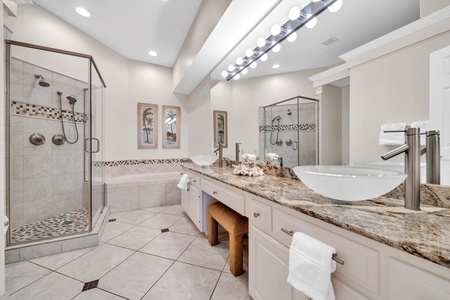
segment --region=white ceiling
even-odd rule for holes
[[[134,0],[130,1],[116,0],[35,0],[33,1],[127,58],[165,66],[172,67],[201,3],[201,0]],[[314,29],[300,28],[296,42],[290,43],[284,40],[280,53],[269,53],[269,59],[265,62],[258,62],[257,69],[250,69],[247,75],[240,77],[245,78],[328,66],[340,63],[339,55],[412,22],[419,18],[419,0],[343,0],[344,4],[340,11],[333,13],[326,11],[319,16],[317,25]],[[309,0],[282,0],[279,5],[224,59],[216,62],[217,66],[211,75],[213,80],[224,80],[220,74],[230,64],[234,64],[237,57],[244,55],[246,48],[256,48],[256,40],[260,37],[268,37],[273,24],[282,24],[286,22],[289,10],[294,6],[302,6]],[[82,17],[75,12],[76,6],[82,6],[90,11],[91,18]],[[329,46],[321,44],[332,36],[340,39]],[[233,0],[233,6],[245,5],[246,1]],[[150,49],[159,52],[157,57],[148,56]],[[221,33],[216,31],[209,38],[217,38]],[[278,63],[280,68],[272,69],[273,63]]]
[[[133,0],[129,1],[115,0],[33,0],[33,2],[54,14],[127,58],[156,64],[168,67],[172,67],[198,10],[202,0]],[[91,16],[87,18],[79,15],[74,9],[79,6],[83,7],[90,12]],[[148,53],[151,49],[158,53],[158,57],[151,57]]]

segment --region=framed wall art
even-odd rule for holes
[[[138,139],[138,149],[157,149],[158,133],[158,106],[155,104],[142,103],[138,103],[137,133]]]
[[[214,147],[218,147],[220,142],[222,143],[224,148],[227,148],[228,135],[227,116],[227,112],[225,111],[221,111],[215,110],[213,111],[214,141]]]
[[[162,119],[165,121],[162,125],[163,128],[162,133],[162,149],[179,149],[180,147],[180,107],[174,106],[168,106],[162,105]]]

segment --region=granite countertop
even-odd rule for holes
[[[253,177],[234,175],[230,167],[221,168],[214,166],[203,168],[193,164],[182,164],[188,169],[273,202],[286,206],[305,214],[406,252],[433,262],[450,269],[450,209],[422,204],[420,211],[405,210],[403,200],[389,197],[380,197],[364,201],[339,203],[315,193],[300,181],[288,178],[266,175],[258,177]]]

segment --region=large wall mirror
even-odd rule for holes
[[[256,153],[263,161],[267,151],[260,146],[260,120],[261,108],[299,95],[319,100],[319,164],[353,164],[363,161],[378,161],[383,153],[394,148],[377,144],[380,124],[388,123],[421,121],[429,119],[429,54],[445,46],[448,33],[427,39],[429,43],[416,47],[408,47],[401,53],[386,55],[379,60],[372,60],[349,68],[351,76],[331,81],[317,89],[310,78],[346,62],[341,56],[361,46],[424,18],[444,7],[429,7],[424,0],[374,1],[344,0],[341,9],[334,13],[326,11],[321,14],[315,27],[311,29],[305,27],[298,29],[296,41],[283,41],[279,52],[270,51],[266,61],[258,60],[256,68],[248,68],[247,74],[241,74],[240,79],[226,81],[221,74],[240,57],[245,57],[246,50],[255,48],[258,38],[269,36],[273,24],[283,24],[288,18],[290,9],[295,6],[303,6],[311,1],[289,0],[280,3],[217,67],[211,74],[213,85],[211,92],[211,109],[228,111],[229,123],[229,147],[224,154],[235,159],[234,143],[240,143],[241,153]],[[285,166],[293,167],[298,163],[294,162]],[[417,77],[418,72],[424,73],[423,77]],[[395,162],[402,162],[401,157]]]

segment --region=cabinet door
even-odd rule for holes
[[[201,231],[200,224],[201,216],[200,212],[201,206],[201,202],[200,193],[199,189],[191,185],[190,184],[188,195],[188,200],[189,214],[191,218],[191,219],[198,229],[199,228]]]
[[[288,248],[283,245],[252,225],[251,224],[249,235],[249,292],[252,297],[259,300],[265,299],[270,300],[276,299],[281,300],[301,299],[304,300],[306,298],[303,293],[296,291],[287,281],[289,270],[288,266],[289,258],[289,253]]]
[[[189,192],[187,190],[183,189],[181,191],[181,205],[184,211],[188,214],[189,214],[188,212],[189,208],[188,204]],[[188,188],[189,190],[189,187]]]

